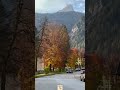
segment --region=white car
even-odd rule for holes
[[[81,70],[85,70],[85,67],[82,67]]]
[[[83,71],[80,76],[80,80],[84,82],[85,82],[85,71]]]
[[[80,68],[76,68],[75,71],[80,71]]]

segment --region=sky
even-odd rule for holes
[[[82,12],[84,13],[85,11],[85,0],[35,0],[35,12],[40,13],[53,13],[58,11],[62,9],[68,4],[72,4],[75,11]]]

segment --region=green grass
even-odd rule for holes
[[[46,76],[51,76],[57,74],[64,74],[66,72],[50,72],[52,73],[44,74],[46,73],[41,74],[37,74],[36,73],[35,78],[38,78]]]
[[[39,78],[42,77],[47,76],[56,75],[53,73],[49,73],[47,74],[39,74],[35,75],[35,78]]]

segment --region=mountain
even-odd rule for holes
[[[83,17],[80,19],[79,20],[73,27],[72,30],[69,35],[70,37],[70,44],[71,48],[76,48],[80,49],[81,48],[85,48],[85,17]]]
[[[67,11],[69,12],[63,12],[49,13],[35,13],[35,25],[38,31],[40,30],[40,26],[44,19],[44,17],[47,17],[48,21],[51,22],[55,22],[66,25],[66,26],[68,30],[68,32],[70,32],[75,23],[79,21],[78,20],[82,18],[83,15],[84,17],[84,14],[79,12],[71,11]]]
[[[74,11],[73,6],[70,4],[69,3],[66,7],[61,10],[57,11],[60,12],[65,12]]]
[[[60,24],[64,24],[67,28],[67,30],[69,34],[70,40],[70,45],[72,49],[72,47],[75,48],[79,48],[77,49],[84,48],[85,46],[85,24],[84,26],[85,22],[85,16],[84,14],[79,12],[75,12],[72,5],[67,5],[66,7],[59,11],[55,13],[36,13],[35,16],[36,34],[36,37],[40,38],[40,26],[42,22],[43,22],[45,17],[47,17],[49,23],[50,22],[54,22]]]

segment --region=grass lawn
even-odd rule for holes
[[[45,77],[43,76],[49,76],[57,74],[64,74],[66,72],[50,72],[52,73],[44,74],[46,73],[41,74],[37,74],[36,73],[35,78]]]
[[[42,74],[39,74],[35,75],[35,79],[36,78],[47,76],[56,75],[53,73],[44,74],[46,73]]]

